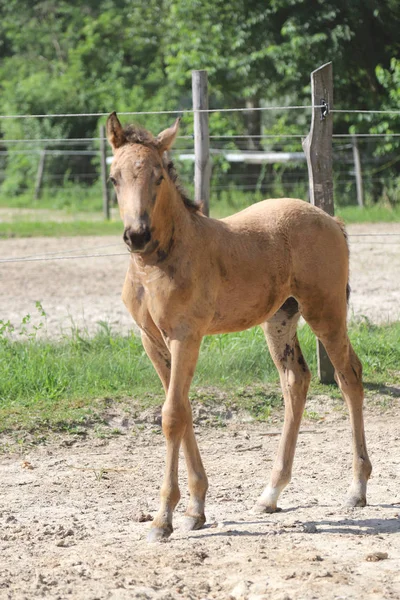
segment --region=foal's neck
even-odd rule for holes
[[[174,183],[167,179],[163,184],[156,199],[156,205],[152,217],[153,237],[158,243],[157,247],[153,253],[147,257],[142,258],[149,265],[154,265],[161,266],[168,258],[179,240],[180,244],[190,232],[191,226],[191,215]]]

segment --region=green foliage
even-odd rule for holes
[[[120,111],[178,110],[191,108],[191,70],[208,69],[211,107],[256,107],[310,103],[309,72],[330,59],[334,65],[335,105],[341,108],[358,109],[399,108],[400,48],[398,36],[400,9],[396,0],[356,0],[348,4],[330,0],[278,0],[214,1],[182,0],[95,0],[70,2],[66,0],[11,0],[1,3],[0,38],[0,114],[90,113]],[[308,130],[310,111],[214,113],[210,116],[210,130],[213,135],[303,134]],[[0,121],[0,138],[34,138],[95,137],[104,118],[90,117],[49,119],[6,119]],[[4,142],[0,147],[7,155],[0,155],[0,195],[8,200],[21,195],[32,196],[42,145],[23,149]],[[383,197],[390,203],[396,203],[400,162],[391,163],[398,150],[398,139],[388,137],[378,146],[366,148],[365,158],[379,157],[382,161],[371,170],[387,165],[369,193],[375,202]],[[398,132],[399,117],[395,115],[352,115],[335,114],[335,133]],[[45,170],[51,174],[83,173],[91,169],[96,180],[98,160],[85,156],[48,158]],[[227,141],[225,147],[247,149],[282,149],[282,140],[248,139]],[[171,121],[170,115],[148,115],[139,120],[156,133]],[[214,184],[227,181],[228,164],[222,160],[214,168]],[[184,118],[182,134],[193,133],[192,117]],[[298,149],[298,142],[285,142],[284,150]],[[260,176],[260,169],[254,165],[247,171]],[[278,180],[278,173],[272,172],[271,179]],[[353,190],[346,196],[356,198]]]

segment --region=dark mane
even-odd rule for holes
[[[133,143],[142,145],[153,149],[157,149],[157,139],[149,132],[145,129],[137,125],[129,125],[124,128],[123,133],[127,143]],[[174,184],[185,206],[192,212],[202,212],[202,205],[189,198],[183,187],[179,181],[177,172],[172,161],[165,158],[164,161],[164,165],[171,180]]]
[[[148,147],[156,149],[156,138],[149,132],[145,129],[137,125],[128,125],[123,129],[123,133],[125,138],[128,143],[132,143],[141,144]]]
[[[167,160],[165,166],[167,170],[169,176],[171,180],[174,184],[184,204],[190,211],[195,212],[202,212],[202,204],[199,204],[195,201],[189,198],[178,178],[178,175],[175,168],[173,163],[171,160]]]

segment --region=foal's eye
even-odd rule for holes
[[[162,175],[157,179],[156,184],[158,186],[160,185],[164,178],[164,176]]]
[[[111,176],[109,178],[111,182],[114,186],[117,185],[117,182],[115,178]]]

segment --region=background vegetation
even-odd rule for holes
[[[222,0],[84,0],[0,0],[0,111],[1,115],[127,111],[182,110],[191,108],[191,70],[208,69],[211,93],[210,104],[213,108],[302,104],[310,103],[309,73],[329,59],[334,63],[335,106],[344,109],[400,109],[400,37],[400,4],[395,0],[355,0],[350,3],[336,0],[232,0],[228,3]],[[0,205],[31,206],[40,150],[45,144],[11,144],[5,140],[33,138],[97,138],[100,119],[93,117],[53,119],[0,119]],[[53,153],[46,157],[44,194],[39,206],[99,209],[101,204],[96,141],[83,144],[51,144]],[[307,197],[305,164],[232,167],[220,159],[214,161],[212,203],[247,204],[262,196],[287,195]],[[371,203],[381,201],[390,206],[397,203],[400,178],[397,138],[389,137],[360,141],[367,197]],[[285,111],[281,112],[217,113],[210,115],[211,135],[231,135],[294,134],[303,135],[308,132],[310,111]],[[398,131],[399,115],[340,114],[335,114],[335,133],[392,133]],[[343,205],[355,203],[355,186],[350,147],[341,140],[335,141],[336,202]],[[237,149],[301,150],[300,139],[249,138],[213,142],[213,146]],[[155,132],[169,124],[169,116],[146,116],[144,124]],[[185,116],[182,133],[192,133],[192,118]],[[180,169],[190,183],[192,165],[185,162]],[[181,148],[191,148],[191,140],[180,140]]]

